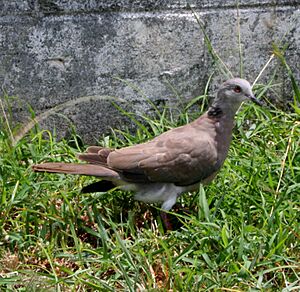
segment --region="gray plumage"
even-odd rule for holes
[[[78,155],[79,159],[88,163],[85,164],[45,163],[32,166],[34,171],[42,171],[96,176],[108,181],[124,190],[130,190],[135,192],[135,199],[147,202],[162,202],[162,209],[169,210],[174,205],[178,196],[184,192],[197,190],[200,183],[208,183],[213,179],[225,160],[230,144],[235,114],[242,102],[249,99],[259,104],[253,95],[250,84],[245,80],[237,78],[226,81],[220,86],[216,97],[208,111],[191,123],[168,131],[148,142],[120,149],[111,149],[94,146],[88,147],[87,152]]]

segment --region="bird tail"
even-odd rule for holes
[[[49,162],[51,163],[45,163],[34,165],[32,167],[33,171],[38,172],[62,173],[69,174],[74,174],[92,176],[107,178],[117,179],[119,178],[119,174],[115,171],[105,167],[106,166],[91,164],[87,164],[65,163],[58,163],[60,162],[53,163]]]
[[[82,194],[87,193],[102,192],[106,192],[116,187],[116,186],[112,181],[106,180],[101,180],[96,182],[95,182],[83,187],[81,190],[81,192]]]

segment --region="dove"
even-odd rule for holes
[[[102,180],[83,188],[82,192],[106,192],[116,187],[126,191],[135,192],[134,199],[149,203],[161,203],[161,210],[170,211],[177,199],[182,193],[195,191],[199,189],[200,184],[208,184],[216,175],[222,166],[227,156],[232,136],[235,115],[243,101],[250,100],[261,106],[261,101],[256,99],[252,91],[250,83],[245,79],[235,78],[226,81],[220,86],[214,99],[207,111],[198,118],[190,123],[167,131],[147,142],[119,149],[113,149],[97,146],[89,146],[85,152],[78,155],[79,160],[85,163],[73,163],[49,162],[33,165],[32,169],[37,172],[47,172],[94,176]]]

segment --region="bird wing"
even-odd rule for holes
[[[81,153],[77,155],[78,158],[83,161],[87,162],[91,164],[99,164],[105,166],[107,166],[107,158],[110,153],[114,151],[114,149],[106,148],[98,146],[92,146],[88,147],[85,153]]]
[[[195,122],[166,132],[150,141],[145,143],[116,150],[110,153],[107,158],[107,163],[110,168],[120,172],[124,179],[136,182],[142,181],[159,182],[171,182],[180,185],[189,185],[200,181],[208,177],[217,170],[217,151],[215,143],[215,132],[213,123],[196,120]]]

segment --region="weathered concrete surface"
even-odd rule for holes
[[[121,105],[137,112],[149,110],[140,93],[132,88],[134,84],[148,97],[157,103],[168,100],[172,103],[175,95],[172,86],[180,96],[188,99],[201,94],[209,76],[215,69],[205,46],[203,35],[188,4],[195,10],[203,22],[214,47],[234,75],[239,75],[239,51],[237,35],[238,16],[235,1],[208,0],[202,1],[157,1],[127,0],[113,1],[27,0],[0,0],[0,85],[10,95],[18,96],[20,101],[13,104],[14,119],[25,123],[30,115],[26,105],[30,104],[38,115],[56,106],[58,115],[52,115],[41,124],[46,128],[57,127],[61,136],[66,135],[72,123],[85,141],[92,142],[112,127],[123,127],[126,119],[121,117],[111,103],[111,96],[125,100]],[[287,52],[287,60],[299,78],[300,76],[299,60],[300,32],[300,1],[241,0],[239,10],[244,75],[251,81],[255,78],[270,56],[273,41],[278,43],[284,36],[289,45]],[[283,85],[278,92],[280,97],[288,97],[292,93]],[[279,69],[277,79],[286,83],[286,76]],[[263,79],[267,80],[272,69],[265,71]],[[222,75],[216,74],[215,81],[225,79]]]

